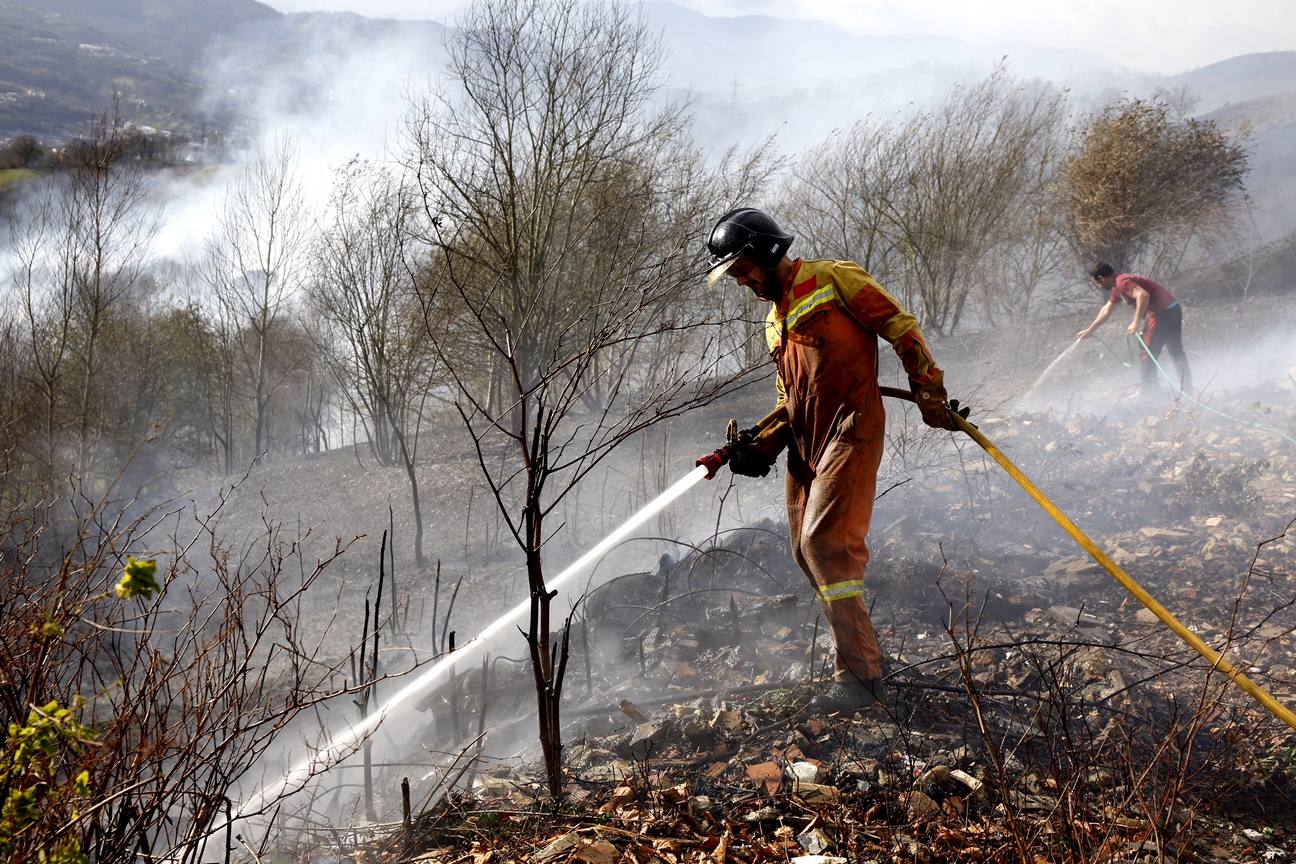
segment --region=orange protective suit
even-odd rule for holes
[[[789,528],[794,559],[808,576],[824,606],[837,651],[835,677],[839,681],[876,679],[882,676],[882,654],[863,597],[863,577],[870,553],[866,544],[884,438],[885,416],[878,384],[878,335],[890,342],[917,387],[942,387],[943,374],[933,361],[914,317],[853,261],[796,260],[781,299],[773,305],[766,322],[767,340],[776,365],[779,403],[786,407],[791,434],[786,485]]]

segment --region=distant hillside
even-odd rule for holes
[[[445,28],[432,22],[382,21],[346,14],[283,15],[252,0],[0,0],[0,137],[26,131],[46,137],[74,134],[116,89],[127,91],[134,118],[166,129],[209,121],[222,125],[256,110],[311,110],[312,100],[327,99],[337,67],[384,67],[383,74],[431,75],[441,59]],[[819,140],[832,129],[870,113],[891,113],[934,98],[954,82],[983,75],[1004,58],[1018,75],[1043,77],[1080,89],[1096,90],[1129,83],[1130,74],[1100,55],[1019,45],[974,45],[950,38],[918,36],[861,37],[824,22],[784,20],[767,16],[710,17],[665,0],[650,0],[645,7],[651,27],[661,29],[669,86],[686,90],[712,110],[704,122],[715,146],[781,129],[781,144],[792,149]]]
[[[1249,132],[1250,168],[1246,181],[1254,209],[1255,226],[1261,238],[1267,240],[1285,235],[1296,227],[1296,171],[1293,160],[1296,149],[1296,80],[1291,89],[1249,101],[1236,102],[1201,116],[1232,132]]]
[[[123,93],[127,116],[138,123],[191,132],[208,123],[227,132],[285,114],[330,116],[353,126],[379,113],[400,114],[403,93],[433,77],[443,61],[446,27],[433,22],[379,20],[343,13],[282,14],[255,0],[0,0],[0,138],[23,132],[49,139],[78,134],[89,117],[103,110],[114,91]],[[1200,111],[1296,90],[1296,52],[1248,55],[1165,79],[1128,69],[1097,53],[1049,49],[1023,44],[980,44],[924,35],[862,36],[824,22],[787,20],[763,15],[711,17],[666,0],[648,0],[644,7],[650,27],[660,29],[665,57],[664,78],[673,96],[688,96],[705,146],[715,150],[775,133],[784,151],[798,150],[865,116],[889,117],[937,99],[954,84],[980,78],[1001,61],[1018,77],[1046,79],[1069,89],[1081,109],[1123,93],[1150,93],[1155,86],[1189,86],[1201,95]]]
[[[1296,89],[1296,51],[1275,51],[1264,53],[1242,55],[1167,78],[1164,83],[1170,87],[1187,86],[1199,99],[1197,111],[1212,112],[1231,103],[1248,102]]]
[[[1018,77],[1047,79],[1081,94],[1142,87],[1149,78],[1095,53],[1044,48],[1020,43],[976,44],[946,37],[920,35],[864,36],[825,22],[791,20],[756,14],[715,18],[666,0],[648,0],[644,7],[652,25],[661,29],[670,86],[691,95],[702,136],[714,149],[775,133],[782,148],[796,149],[817,143],[833,131],[868,115],[887,117],[931,102],[957,83],[982,78],[1002,62]]]
[[[1245,126],[1257,133],[1296,122],[1296,85],[1293,89],[1260,98],[1242,102],[1232,103],[1203,115],[1205,119],[1210,119],[1226,129],[1239,129]]]
[[[111,41],[125,50],[149,57],[161,58],[176,67],[189,69],[201,60],[214,39],[240,31],[250,25],[269,24],[285,17],[271,7],[252,0],[112,0],[18,0],[24,5],[53,19],[60,19],[100,31]]]
[[[0,0],[0,139],[23,133],[54,141],[82,133],[89,119],[105,111],[115,92],[121,94],[123,114],[133,122],[192,133],[203,123],[227,128],[276,111],[315,111],[335,97],[334,75],[351,64],[361,79],[379,65],[403,56],[411,61],[392,74],[429,75],[443,57],[444,27],[438,23],[389,21],[345,13],[282,14],[253,0]]]
[[[644,7],[653,25],[662,29],[664,43],[669,53],[668,70],[672,85],[709,92],[734,95],[743,100],[756,100],[762,92],[784,94],[808,84],[866,75],[919,62],[938,56],[954,66],[975,59],[975,51],[954,39],[921,36],[872,39],[856,36],[825,22],[778,19],[763,15],[713,17],[664,0],[650,0]]]
[[[373,19],[350,13],[303,13],[288,15],[267,25],[248,26],[213,40],[206,63],[196,72],[205,87],[201,108],[206,114],[267,117],[285,114],[329,114],[359,123],[376,100],[396,111],[403,106],[402,95],[412,85],[423,85],[443,64],[446,27],[436,22]]]
[[[756,14],[727,17],[711,17],[668,0],[649,0],[644,7],[652,24],[663,30],[664,42],[670,53],[669,69],[673,85],[724,93],[736,84],[742,97],[755,98],[755,87],[770,85],[785,92],[816,82],[842,82],[913,67],[983,65],[1005,60],[1021,75],[1057,81],[1100,70],[1122,70],[1117,62],[1094,53],[1038,47],[1022,43],[976,44],[952,38],[917,34],[881,36],[859,35],[822,21],[792,20]]]
[[[41,11],[6,0],[0,0],[0,137],[25,132],[44,138],[64,137],[82,130],[89,118],[104,111],[115,91],[123,94],[126,111],[145,122],[164,127],[191,122],[190,108],[200,96],[200,88],[184,71],[81,20]]]
[[[1181,274],[1179,283],[1185,296],[1197,301],[1224,299],[1232,300],[1263,295],[1296,295],[1296,233],[1291,233],[1256,247],[1250,255],[1246,249],[1235,249],[1236,257],[1209,266],[1197,272]]]

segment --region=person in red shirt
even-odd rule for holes
[[[1109,263],[1099,263],[1089,273],[1098,289],[1107,293],[1108,299],[1091,324],[1077,334],[1079,339],[1087,338],[1110,316],[1119,302],[1134,306],[1133,320],[1127,329],[1129,335],[1140,334],[1147,349],[1141,356],[1143,390],[1146,394],[1155,388],[1158,372],[1152,358],[1158,357],[1163,347],[1167,348],[1179,375],[1179,391],[1184,392],[1191,390],[1191,374],[1182,342],[1182,308],[1173,294],[1156,282],[1146,277],[1127,273],[1118,274]]]

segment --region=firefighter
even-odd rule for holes
[[[866,707],[882,698],[883,658],[864,600],[864,573],[869,555],[866,543],[883,445],[885,417],[878,381],[878,335],[890,343],[903,364],[925,424],[936,428],[957,430],[957,404],[948,405],[941,370],[936,365],[914,318],[856,262],[787,258],[792,239],[766,212],[744,207],[725,214],[713,227],[707,246],[711,256],[710,286],[727,274],[770,305],[764,332],[776,366],[777,412],[785,412],[786,423],[765,428],[780,430],[774,434],[743,433],[731,449],[730,468],[739,475],[765,476],[781,451],[787,448],[786,505],[793,557],[812,583],[824,608],[836,649],[834,685],[812,701],[812,708],[833,712]]]
[[[1179,391],[1191,391],[1191,374],[1182,342],[1182,309],[1176,297],[1156,282],[1146,277],[1128,273],[1117,273],[1111,264],[1103,262],[1092,268],[1090,275],[1096,287],[1109,297],[1092,323],[1076,335],[1080,339],[1088,338],[1114,311],[1118,302],[1134,306],[1133,319],[1126,331],[1129,335],[1139,334],[1146,349],[1140,356],[1142,363],[1142,378],[1141,395],[1151,395],[1157,388],[1156,358],[1163,347],[1168,349],[1180,378]]]

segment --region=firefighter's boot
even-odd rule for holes
[[[826,691],[813,698],[808,707],[813,711],[828,713],[846,713],[865,709],[877,704],[886,704],[886,686],[881,678],[858,681],[838,682]]]

